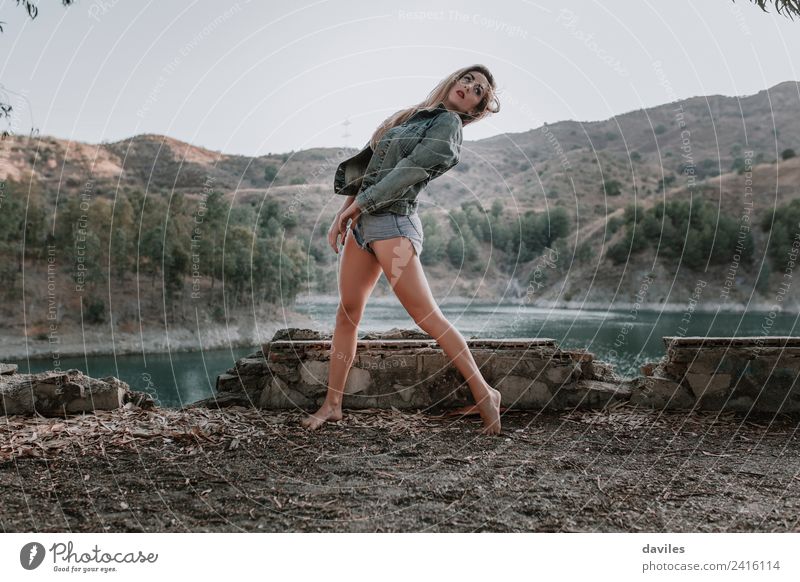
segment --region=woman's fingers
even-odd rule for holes
[[[338,254],[337,243],[337,233],[333,229],[329,229],[328,236],[327,238],[329,246]]]

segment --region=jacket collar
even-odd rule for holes
[[[427,108],[420,109],[411,116],[408,121],[415,118],[419,116],[432,116],[449,110],[445,106],[443,101],[439,101],[435,106]]]

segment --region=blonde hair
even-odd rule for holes
[[[465,113],[458,113],[462,120],[463,125],[468,125],[500,110],[500,104],[496,94],[496,84],[493,76],[486,66],[480,64],[476,64],[459,69],[440,81],[422,102],[409,108],[398,111],[381,123],[370,138],[369,145],[374,151],[381,138],[389,129],[403,123],[420,110],[432,108],[445,99],[453,86],[461,77],[470,72],[480,72],[488,79],[489,85],[477,107],[477,113],[473,115]]]

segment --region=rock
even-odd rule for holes
[[[247,408],[252,408],[254,404],[244,393],[235,393],[223,392],[213,396],[184,406],[183,409],[200,407],[213,409],[220,408],[225,408],[235,406],[241,406]]]
[[[643,375],[647,377],[654,375],[654,372],[659,363],[649,362],[642,365],[640,369]]]
[[[367,333],[360,339],[365,340],[398,339],[413,339],[432,340],[433,338],[426,333],[416,330],[393,328],[384,332],[371,332]]]
[[[688,384],[697,399],[707,396],[712,397],[725,396],[729,389],[731,381],[731,374],[699,374],[687,373],[685,377]]]
[[[640,377],[630,381],[631,392],[630,403],[636,405],[660,409],[673,409],[684,410],[692,408],[695,403],[695,399],[688,389],[681,384],[669,379],[656,377],[648,377],[644,378]]]
[[[507,375],[496,382],[494,386],[501,394],[501,405],[507,407],[515,406],[526,394],[534,381],[529,378],[511,375]]]
[[[309,329],[293,328],[285,328],[283,329],[277,330],[273,336],[271,341],[303,340],[314,340],[323,339],[319,331]]]
[[[242,358],[236,362],[235,368],[239,375],[245,376],[258,375],[262,375],[268,372],[267,361],[262,358]]]
[[[614,370],[614,365],[609,363],[604,362],[597,360],[593,360],[590,364],[590,373],[588,374],[586,379],[591,380],[596,380],[604,382],[618,383],[622,380]]]
[[[153,398],[150,394],[143,392],[130,390],[125,393],[124,401],[127,405],[129,403],[141,409],[148,410],[153,410],[156,406]],[[118,379],[114,378],[115,381],[120,382]]]
[[[237,392],[241,391],[241,383],[238,375],[225,373],[217,376],[216,385],[216,390],[219,392]]]
[[[628,401],[631,395],[630,387],[626,383],[609,382],[587,379],[582,379],[570,385],[566,385],[559,395],[559,400],[564,408],[578,407],[595,409],[604,408],[614,401]]]
[[[0,376],[0,393],[0,411],[7,415],[24,415],[61,416],[71,413],[118,409],[125,404],[127,395],[130,391],[127,384],[113,377],[108,377],[101,380],[88,377],[75,368],[64,372],[49,371],[36,374],[17,374]]]
[[[0,363],[0,375],[7,375],[16,374],[18,367],[16,364],[12,364]]]

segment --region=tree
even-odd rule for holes
[[[422,214],[421,218],[423,226],[424,238],[424,250],[419,259],[423,265],[435,265],[443,261],[446,255],[446,249],[447,241],[440,225],[435,216],[431,214]]]
[[[38,6],[29,0],[16,0],[16,5],[24,7],[29,17],[33,20],[38,16]],[[62,5],[66,7],[70,6],[74,4],[74,0],[62,0]],[[4,32],[3,26],[6,22],[0,21],[0,32]]]
[[[112,206],[112,221],[110,225],[110,253],[111,271],[117,280],[123,281],[129,269],[134,251],[133,243],[135,236],[133,208],[127,196],[119,193]]]
[[[466,267],[469,270],[479,270],[480,268],[478,261],[479,255],[477,238],[468,230],[463,230],[460,238],[453,237],[447,245],[447,255],[451,265],[457,268],[462,268]]]
[[[601,189],[601,191],[611,196],[619,196],[622,192],[622,185],[619,180],[605,180]]]
[[[504,206],[503,202],[499,199],[495,199],[492,204],[490,212],[491,215],[495,220],[500,218],[504,210]]]
[[[4,139],[12,135],[10,129],[10,117],[13,107],[8,103],[2,101],[2,95],[0,95],[0,118],[7,119],[7,126],[0,133],[0,139]],[[24,7],[28,15],[32,20],[36,18],[38,14],[38,6],[29,0],[16,0],[16,5]],[[62,5],[66,7],[74,4],[74,0],[62,0]],[[0,33],[4,32],[4,21],[0,21]],[[31,132],[35,130],[32,127]]]
[[[777,13],[781,15],[786,16],[793,20],[793,16],[800,16],[800,1],[796,0],[771,0],[771,2],[775,7]],[[753,3],[760,7],[764,12],[768,12],[765,5],[770,4],[770,0],[749,0]]]
[[[798,223],[800,219],[800,199],[796,199],[775,209],[774,214],[766,214],[763,218],[761,224],[762,231],[771,231],[767,251],[773,266],[777,269],[784,270],[791,251]]]

